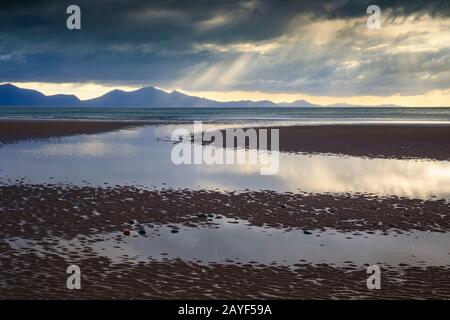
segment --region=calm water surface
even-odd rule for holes
[[[149,126],[95,135],[83,135],[40,141],[23,142],[15,144],[5,145],[0,149],[0,181],[4,184],[11,184],[22,178],[26,183],[67,183],[79,185],[139,185],[145,188],[162,188],[217,189],[226,191],[255,190],[272,190],[281,192],[350,193],[360,192],[384,195],[395,195],[416,198],[439,198],[450,199],[450,161],[370,159],[356,157],[320,154],[293,154],[281,153],[278,174],[268,176],[260,175],[261,165],[176,165],[171,162],[171,150],[174,145],[170,140],[170,134],[176,126],[166,125],[163,126]]]
[[[419,231],[385,235],[378,232],[371,234],[363,232],[354,233],[337,231],[329,229],[324,232],[311,230],[311,234],[305,234],[300,230],[279,229],[250,226],[246,220],[222,218],[213,220],[210,225],[198,228],[179,225],[159,225],[143,226],[147,232],[146,236],[139,235],[134,231],[132,236],[125,237],[119,232],[100,234],[88,237],[70,239],[50,238],[39,241],[16,238],[7,239],[7,243],[13,248],[24,252],[28,249],[39,256],[48,252],[65,256],[72,252],[93,252],[97,255],[109,258],[113,263],[159,261],[167,259],[179,259],[203,264],[216,263],[254,263],[284,265],[291,266],[297,263],[326,263],[338,266],[351,262],[357,265],[370,264],[382,264],[397,265],[401,263],[423,267],[430,266],[443,266],[450,265],[450,234]],[[179,228],[177,233],[172,233],[174,226]]]

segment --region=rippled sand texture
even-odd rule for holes
[[[254,298],[350,298],[369,297],[392,298],[449,298],[450,286],[448,275],[450,262],[448,214],[450,210],[448,202],[345,195],[341,196],[280,194],[267,192],[234,194],[210,191],[147,191],[135,188],[99,188],[41,185],[1,186],[2,235],[0,259],[2,266],[0,295],[5,298],[51,298],[62,297],[85,298]],[[65,269],[70,264],[80,265],[83,273],[83,289],[74,293],[64,288],[66,276]],[[366,265],[380,263],[383,273],[383,290],[372,292],[366,288]]]
[[[127,124],[73,124],[66,122],[52,125],[36,122],[31,126],[10,124],[0,130],[0,157],[0,299],[116,298],[133,299],[239,298],[336,299],[378,298],[383,299],[450,299],[450,166],[448,154],[449,128],[444,126],[414,128],[410,127],[362,126],[358,127],[338,126],[282,129],[280,172],[272,176],[260,176],[258,166],[176,166],[170,162],[170,133],[174,126],[138,126]],[[68,290],[66,268],[74,263],[81,268],[81,290]],[[381,267],[381,290],[368,290],[366,267],[374,264]],[[40,132],[39,125],[46,125],[46,130]],[[22,139],[54,138],[32,141]],[[80,133],[90,134],[63,137]]]

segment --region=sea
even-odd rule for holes
[[[160,123],[171,123],[196,121],[237,123],[242,122],[286,122],[293,121],[307,124],[322,123],[379,123],[387,122],[410,123],[450,123],[450,107],[428,108],[388,107],[341,107],[287,108],[280,107],[272,108],[199,108],[187,107],[183,108],[119,107],[0,107],[0,119],[44,119],[67,120],[109,120],[140,121]]]

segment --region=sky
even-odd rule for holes
[[[302,99],[319,104],[345,103],[366,105],[395,104],[410,106],[450,106],[450,1],[438,0],[340,0],[330,1],[276,0],[218,1],[214,0],[152,1],[131,0],[127,1],[72,0],[68,1],[2,1],[0,5],[0,83],[10,82],[21,87],[37,89],[46,94],[71,93],[83,99],[93,98],[115,88],[129,91],[145,86],[153,86],[167,91],[178,90],[185,93],[222,101],[247,99],[286,102]],[[68,30],[66,26],[66,8],[73,3],[81,8],[81,30]],[[378,31],[367,28],[367,6],[377,4],[381,10],[381,27]]]

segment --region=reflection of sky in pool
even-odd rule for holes
[[[229,191],[246,189],[259,190],[322,192],[361,192],[412,197],[428,198],[434,195],[441,198],[450,198],[450,161],[430,161],[379,159],[370,159],[342,156],[294,154],[281,153],[279,173],[271,176],[260,175],[260,165],[173,165],[170,157],[173,144],[169,140],[173,126],[149,126],[132,129],[94,135],[85,135],[40,141],[25,142],[3,146],[0,150],[0,175],[2,183],[8,183],[8,179],[23,179],[30,183],[64,183],[81,184],[88,183],[101,185],[106,182],[113,185],[133,184],[147,187],[199,188],[216,188]]]
[[[131,236],[125,237],[119,232],[103,234],[67,240],[56,238],[49,238],[39,242],[17,238],[11,238],[6,240],[12,247],[21,251],[28,248],[37,254],[42,254],[48,251],[65,256],[70,252],[88,252],[83,249],[88,247],[99,256],[105,256],[117,263],[129,261],[143,261],[181,258],[186,261],[193,261],[201,263],[234,263],[238,262],[245,263],[254,262],[266,264],[291,265],[302,262],[315,263],[332,263],[338,265],[350,261],[358,265],[386,263],[392,265],[404,264],[422,266],[441,266],[450,265],[449,233],[441,233],[418,231],[412,231],[401,234],[382,235],[380,231],[373,234],[361,232],[357,235],[330,230],[323,232],[311,230],[311,234],[305,234],[300,230],[289,230],[249,226],[247,221],[223,218],[214,220],[214,224],[197,228],[178,225],[179,233],[171,233],[173,226],[145,226],[146,236],[137,235],[135,230]]]

